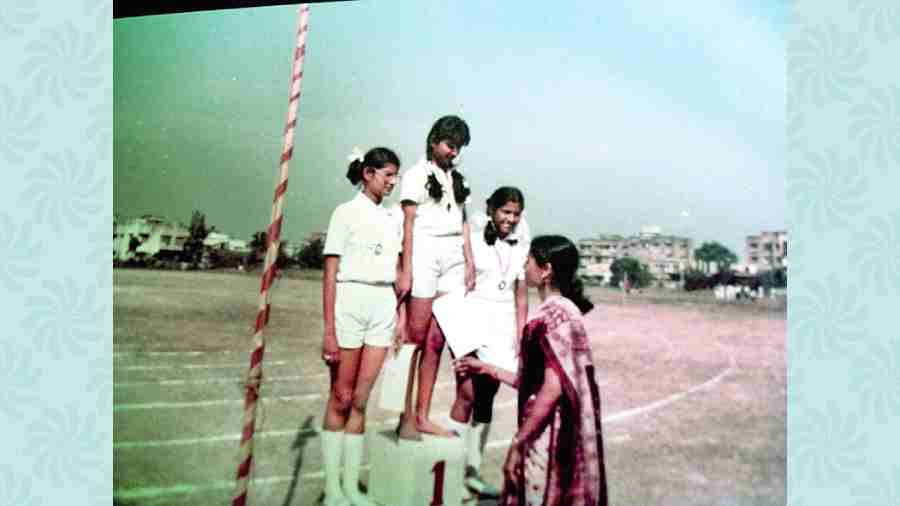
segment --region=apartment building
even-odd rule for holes
[[[746,237],[746,264],[756,271],[764,271],[787,267],[787,231],[763,231],[757,235],[750,235]]]
[[[181,251],[185,242],[191,233],[184,224],[168,222],[163,218],[151,215],[146,215],[120,223],[114,221],[113,244],[113,259],[123,261],[138,258],[151,256],[160,252],[174,252]]]
[[[625,237],[613,234],[578,240],[578,244],[581,260],[579,274],[588,279],[601,280],[607,284],[612,276],[610,267],[617,258],[628,256],[635,258],[647,266],[650,272],[660,281],[666,281],[679,274],[693,265],[694,259],[693,254],[694,244],[692,239],[664,234],[659,226],[643,226],[639,235]]]

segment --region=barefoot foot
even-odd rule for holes
[[[458,437],[460,435],[455,431],[449,430],[442,427],[427,419],[417,418],[416,425],[417,430],[421,433],[446,438]]]

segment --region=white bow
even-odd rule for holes
[[[362,163],[364,159],[364,155],[358,147],[355,145],[350,155],[347,156],[347,160],[351,162],[357,160]]]

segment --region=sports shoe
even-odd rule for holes
[[[476,492],[481,496],[492,498],[498,498],[501,494],[500,489],[493,485],[486,482],[478,475],[471,475],[466,478],[464,482],[466,487]]]

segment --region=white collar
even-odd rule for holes
[[[377,204],[360,190],[354,200],[361,200],[365,201],[369,205],[378,209],[384,209],[384,197],[382,198],[382,202],[379,204]]]

